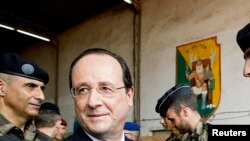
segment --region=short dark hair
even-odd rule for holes
[[[198,111],[197,99],[195,95],[193,94],[189,94],[191,95],[187,95],[180,97],[179,97],[173,101],[173,102],[170,106],[170,108],[173,108],[176,114],[179,115],[181,110],[181,105],[186,106],[184,107],[188,107],[193,111]]]
[[[122,69],[123,75],[123,79],[125,86],[126,90],[128,90],[128,88],[131,88],[133,84],[132,81],[130,72],[128,67],[125,61],[122,57],[117,55],[117,54],[114,53],[105,49],[99,48],[90,48],[92,49],[88,49],[84,51],[71,63],[69,75],[69,82],[70,90],[72,87],[72,72],[73,68],[78,61],[85,56],[89,55],[90,54],[105,54],[110,56],[117,60],[120,65]]]
[[[34,123],[37,129],[38,128],[49,127],[53,127],[59,119],[60,121],[61,119],[61,117],[57,112],[49,110],[40,110],[38,115],[34,117]]]

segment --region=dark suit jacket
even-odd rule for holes
[[[85,133],[81,127],[78,127],[76,131],[71,135],[65,139],[63,140],[66,141],[92,141],[92,139]],[[131,140],[125,137],[125,141],[134,141],[132,140]]]

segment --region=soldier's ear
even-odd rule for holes
[[[184,116],[188,116],[190,111],[189,112],[190,108],[182,105],[181,106]]]
[[[0,80],[0,96],[4,96],[4,89],[5,81],[1,79]]]

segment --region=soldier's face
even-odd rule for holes
[[[14,115],[27,118],[32,117],[37,115],[40,107],[45,98],[43,93],[44,87],[44,83],[37,80],[30,79],[22,77],[11,75],[10,79],[6,86],[4,98],[6,108],[11,109],[11,112],[15,113]]]
[[[64,138],[64,136],[66,132],[66,126],[62,125],[60,125],[56,128],[58,129],[56,135],[55,134],[55,139],[59,140],[63,140]]]
[[[162,126],[168,130],[170,130],[174,127],[173,126],[170,120],[166,117],[161,117],[161,122]]]
[[[182,107],[179,114],[177,114],[175,110],[172,107],[168,109],[167,114],[168,115],[166,115],[169,120],[170,120],[174,127],[175,128],[181,133],[185,133],[188,132],[189,129],[188,124],[189,121],[187,120],[188,118],[186,113],[188,109],[185,109],[188,107]]]

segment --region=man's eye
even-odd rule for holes
[[[45,90],[45,86],[42,86],[41,89],[43,92]]]
[[[25,86],[32,88],[36,87],[36,85],[32,83],[29,83]]]
[[[87,88],[83,87],[78,89],[78,94],[84,94],[89,90]]]
[[[105,86],[100,88],[102,89],[100,90],[108,92],[113,92],[113,89],[109,87]]]

